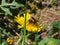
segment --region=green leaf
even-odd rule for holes
[[[15,9],[20,7],[24,7],[24,5],[22,4],[16,4],[12,6],[10,6],[11,9]]]
[[[7,42],[2,42],[2,45],[8,45]]]
[[[47,41],[48,43],[49,39],[43,39],[45,40],[41,40],[38,44],[39,45],[45,45]]]
[[[42,45],[59,45],[60,41],[60,39],[48,38],[43,40],[42,40],[37,44]]]
[[[0,15],[4,13],[0,12]]]
[[[2,4],[3,6],[6,2],[5,1],[7,0],[2,0],[1,6]]]
[[[35,43],[34,41],[35,45],[39,44],[38,43],[38,42],[40,39],[39,40],[40,35],[36,34],[35,35]]]
[[[51,25],[52,28],[51,29],[48,33],[50,35],[51,35],[59,31],[60,29],[60,21],[56,21],[58,22],[53,22]]]
[[[8,8],[2,7],[1,8],[4,12],[5,10],[5,15],[9,15],[8,14],[12,16],[12,14]]]
[[[10,9],[14,9],[18,8],[22,7],[20,8],[24,7],[24,5],[19,3],[18,3],[14,0],[13,1],[12,3],[7,3],[6,0],[2,0],[2,2],[0,6],[0,7],[5,13],[5,15],[11,15],[12,17],[12,14],[10,10]],[[10,7],[11,8],[6,8],[6,7]],[[2,14],[1,12],[0,14]]]
[[[10,34],[10,32],[7,32],[7,36],[11,35]]]
[[[60,29],[60,21],[59,21],[52,23],[52,26],[56,28]]]
[[[52,0],[50,1],[52,5],[55,5],[57,2],[57,0]]]
[[[24,5],[22,4],[18,4],[17,2],[13,1],[12,4],[13,4],[17,7],[16,8],[20,7],[24,7]]]
[[[12,3],[8,3],[4,0],[2,0],[2,5],[1,3],[0,7],[6,6],[10,6],[10,8],[15,8],[24,7],[24,5],[19,3],[18,3],[14,0],[13,1]]]

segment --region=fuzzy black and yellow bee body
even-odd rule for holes
[[[34,17],[30,17],[32,18],[28,21],[31,23],[36,24],[37,22],[37,21]]]

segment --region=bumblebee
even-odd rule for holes
[[[28,21],[31,23],[36,24],[37,22],[37,21],[34,17],[30,17],[32,18]]]

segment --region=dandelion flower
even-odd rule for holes
[[[12,39],[8,38],[7,37],[7,42],[9,45],[13,44],[14,41]]]
[[[42,27],[43,28],[42,24],[39,24],[33,19],[31,14],[27,13],[26,18],[26,30],[30,32],[37,32],[41,31]],[[18,25],[18,29],[25,27],[24,26],[24,18],[25,14],[22,16],[21,17],[19,13],[17,16],[16,15],[14,20],[20,25]]]

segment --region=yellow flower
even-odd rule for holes
[[[27,31],[32,32],[40,32],[43,27],[41,23],[40,25],[28,22],[26,26],[27,30]]]
[[[42,24],[39,24],[37,22],[34,22],[35,20],[32,18],[32,15],[28,13],[27,13],[27,15],[26,15],[26,30],[30,32],[38,32],[41,31],[42,28],[43,28]],[[24,27],[24,16],[25,16],[25,14],[23,16],[20,16],[20,14],[18,14],[17,16],[16,15],[14,20],[20,25],[18,25],[18,29],[23,28]],[[31,20],[31,21],[28,20]],[[33,21],[31,22],[31,21]]]
[[[18,29],[25,27],[24,26],[24,18],[25,14],[22,16],[21,17],[19,13],[17,16],[16,15],[14,20],[19,24],[21,25],[18,25]],[[26,23],[31,17],[32,16],[28,13],[27,12]]]
[[[23,28],[24,22],[24,17],[22,15],[21,18],[19,13],[17,16],[16,15],[14,20],[19,24],[21,25],[18,25],[18,28]]]
[[[9,45],[13,44],[14,40],[13,42],[13,39],[7,38],[7,42]]]

